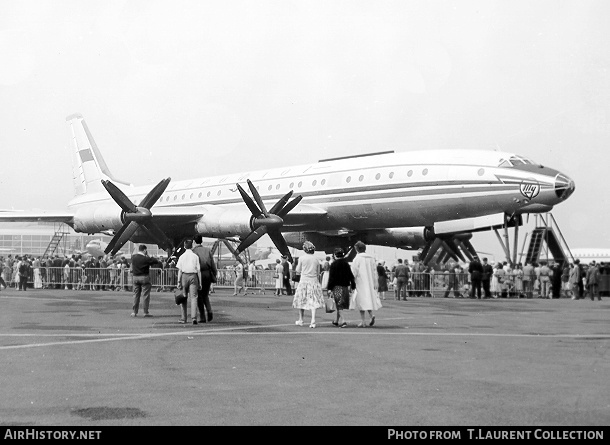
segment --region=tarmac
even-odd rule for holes
[[[358,328],[359,312],[344,311],[350,326],[340,329],[331,324],[334,315],[318,310],[316,329],[309,328],[309,311],[303,327],[296,326],[297,311],[292,308],[292,297],[256,294],[232,296],[232,289],[218,289],[211,295],[214,321],[197,325],[178,323],[179,313],[172,293],[151,293],[151,318],[131,317],[132,296],[129,292],[7,289],[0,291],[0,426],[26,426],[241,425],[495,426],[606,426],[610,424],[610,354],[610,300],[595,301],[585,300],[410,298],[406,301],[384,300],[373,327]]]

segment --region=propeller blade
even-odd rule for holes
[[[113,255],[116,254],[131,237],[135,233],[139,226],[139,224],[135,222],[131,222],[127,225],[122,227],[122,229],[125,228],[120,234],[115,235],[112,241],[117,240],[114,245],[110,253]]]
[[[162,180],[147,194],[145,198],[141,201],[140,206],[149,209],[154,205],[163,193],[169,184],[172,178],[167,178]]]
[[[142,227],[156,242],[158,246],[165,250],[173,247],[173,243],[169,237],[162,231],[156,223],[152,221],[149,221],[142,225]]]
[[[237,248],[237,252],[240,253],[242,252],[254,243],[264,235],[268,231],[267,226],[263,225],[250,233],[240,244]]]
[[[294,191],[290,191],[275,204],[269,211],[270,214],[275,214],[283,208],[286,204],[292,195]]]
[[[268,231],[269,238],[270,237],[274,244],[281,254],[286,255],[291,262],[293,260],[286,242],[279,230]]]
[[[250,210],[253,216],[258,217],[262,215],[262,214],[261,210],[260,210],[252,199],[239,184],[236,184],[239,191],[244,201]]]
[[[268,213],[260,195],[255,187],[252,182],[248,179],[247,182],[254,198],[260,209],[265,216],[268,216]]]
[[[101,180],[101,182],[115,202],[126,212],[131,213],[136,213],[136,207],[130,199],[116,186],[111,182],[107,180]]]
[[[287,213],[288,213],[302,200],[302,196],[300,195],[295,198],[278,212],[277,211],[277,216],[281,217],[281,218],[285,217]]]
[[[111,240],[108,244],[104,251],[106,254],[110,253],[119,238],[126,229],[129,224],[123,224],[123,226],[116,232]]]

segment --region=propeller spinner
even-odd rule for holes
[[[284,195],[268,212],[257,190],[251,181],[247,180],[248,185],[252,194],[254,201],[238,183],[237,187],[245,203],[252,213],[252,220],[251,224],[253,231],[245,237],[237,248],[240,253],[255,242],[265,234],[268,234],[274,244],[282,255],[286,255],[292,262],[292,257],[290,253],[286,242],[281,234],[280,230],[283,225],[283,218],[301,201],[302,196],[295,197],[292,201],[288,202],[292,196],[293,190]]]
[[[106,248],[105,253],[115,255],[139,228],[143,229],[161,248],[168,249],[172,247],[172,242],[153,220],[153,216],[150,209],[157,201],[161,196],[169,184],[172,178],[166,178],[159,182],[145,197],[137,207],[118,187],[108,180],[101,180],[102,184],[116,203],[122,208],[123,212],[122,219],[124,224],[116,233]]]

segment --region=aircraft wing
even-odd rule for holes
[[[186,207],[178,206],[169,206],[167,207],[153,207],[152,211],[154,215],[154,219],[161,224],[180,224],[194,222],[209,212],[209,206],[190,206]]]
[[[294,228],[307,225],[327,215],[327,211],[319,207],[307,204],[301,203],[294,208],[291,212],[284,217],[284,227],[292,227]]]
[[[62,211],[32,211],[10,210],[0,210],[0,222],[58,222],[65,223],[72,226],[74,222],[74,216],[72,212],[64,210]]]

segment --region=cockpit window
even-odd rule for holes
[[[514,165],[530,165],[534,164],[531,160],[525,157],[521,156],[513,156],[510,158],[510,162]]]
[[[511,156],[510,159],[506,160],[507,159],[501,159],[498,166],[501,167],[508,167],[522,165],[535,165],[535,163],[529,159],[525,157],[521,156]]]

